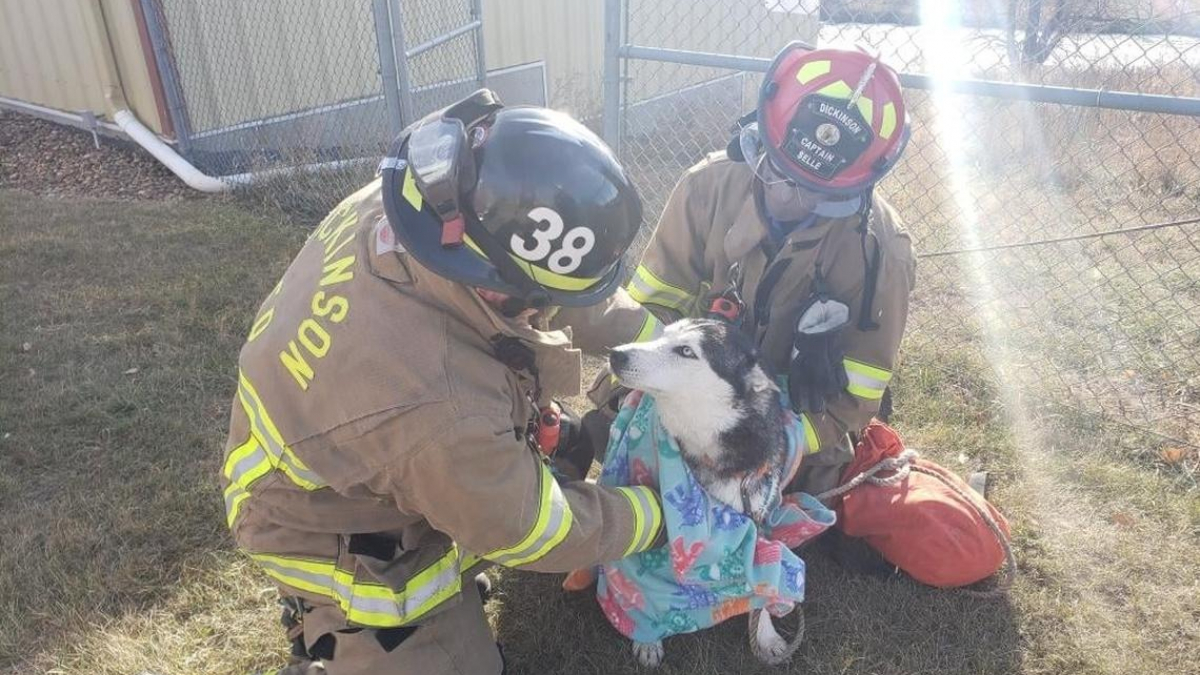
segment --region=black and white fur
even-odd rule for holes
[[[736,327],[714,320],[683,320],[667,326],[662,336],[649,342],[618,346],[609,355],[610,368],[621,384],[653,395],[663,427],[677,440],[684,460],[703,487],[714,498],[760,522],[782,488],[787,468],[787,438],[780,391],[760,364],[752,342]],[[788,644],[775,630],[768,613],[759,612],[751,643],[758,658],[773,664],[784,660]],[[664,647],[659,643],[634,643],[634,651],[642,665],[653,667],[661,663]]]

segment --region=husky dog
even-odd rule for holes
[[[609,355],[611,371],[623,385],[646,392],[654,397],[663,427],[677,440],[684,460],[700,484],[714,498],[760,523],[782,489],[787,469],[788,444],[780,390],[760,364],[751,340],[734,326],[714,320],[684,320],[668,325],[660,339],[617,347]],[[751,614],[751,644],[760,659],[776,664],[786,656],[788,645],[775,629],[767,612],[757,612],[757,623]],[[664,647],[659,643],[634,643],[634,651],[642,665],[653,667],[661,662]]]

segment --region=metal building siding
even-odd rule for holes
[[[569,105],[580,109],[571,111],[584,116],[598,112],[600,99],[603,68],[603,0],[483,0],[485,52],[488,68],[493,69],[541,60],[546,62],[546,74],[550,106],[560,107]]]
[[[98,30],[82,6],[81,0],[0,0],[0,96],[6,97],[74,113],[86,110],[105,116],[107,108],[93,56],[100,40]],[[151,129],[161,133],[161,125],[132,7],[129,0],[103,0],[102,6],[114,48],[117,66],[128,102],[137,116]]]
[[[241,122],[379,94],[378,56],[369,0],[310,0],[301,4],[291,0],[228,0],[218,4],[175,2],[166,5],[166,16],[172,35],[181,84],[188,102],[194,133],[221,128]]]

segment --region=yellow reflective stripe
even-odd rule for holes
[[[896,111],[895,106],[891,101],[883,105],[881,125],[879,132],[880,137],[884,139],[890,139],[896,127]]]
[[[800,417],[804,432],[805,454],[811,454],[819,451],[819,438],[816,432],[815,426],[811,418],[805,413],[801,413]]]
[[[639,544],[643,542],[646,530],[645,515],[643,509],[639,505],[637,496],[631,492],[617,488],[627,499],[633,511],[634,517],[634,531],[629,545],[622,555],[622,557],[626,557],[635,552]]]
[[[849,358],[844,358],[844,365],[849,381],[847,391],[853,395],[868,400],[878,400],[882,398],[885,389],[890,381],[892,375],[890,371],[857,361]]]
[[[685,312],[694,298],[685,290],[667,283],[663,281],[644,265],[639,265],[627,289],[633,299],[641,304],[656,304],[667,308]]]
[[[261,447],[252,435],[248,440],[230,452],[225,461],[223,468],[223,473],[226,478],[231,478],[236,466]]]
[[[272,470],[273,466],[269,456],[253,435],[247,441],[230,452],[225,461],[223,472],[229,483],[224,493],[228,527],[232,528],[242,504],[250,495],[249,491],[252,485]]]
[[[286,444],[262,403],[256,391],[244,373],[239,371],[239,397],[250,422],[252,434],[270,455],[275,466],[285,473],[294,483],[308,490],[315,490],[326,486],[325,482],[302,462]]]
[[[442,557],[407,581],[403,591],[397,592],[384,585],[374,582],[356,580],[353,573],[339,568],[332,562],[266,554],[251,554],[251,556],[269,576],[288,586],[333,599],[351,622],[372,627],[396,627],[416,621],[461,590],[461,569],[458,550],[455,545]]]
[[[227,521],[227,526],[232,529],[240,512],[241,505],[251,494],[236,484],[232,483],[226,488],[224,493]]]
[[[542,286],[567,291],[581,291],[592,287],[601,281],[601,277],[575,277],[553,272],[511,254],[513,260],[535,281]]]
[[[530,563],[542,558],[566,538],[573,523],[573,515],[564,495],[545,464],[541,464],[539,478],[540,485],[538,515],[529,533],[518,543],[510,547],[498,549],[482,556],[492,561],[507,566],[517,566]]]
[[[873,122],[873,101],[864,95],[860,95],[857,105],[865,120],[868,126],[872,126]]]
[[[633,341],[635,343],[648,341],[654,338],[658,332],[661,324],[654,315],[647,311],[645,320],[635,337]]]
[[[663,519],[661,507],[654,493],[650,488],[643,486],[618,487],[615,489],[627,498],[634,513],[634,531],[630,545],[624,553],[623,557],[644,551],[650,548],[655,541],[663,524]]]
[[[223,472],[226,478],[232,483],[237,484],[246,489],[273,468],[269,457],[255,437],[251,436],[247,441],[230,453],[225,462]]]
[[[404,180],[402,186],[402,195],[410,204],[415,209],[419,211],[423,208],[423,198],[415,183],[414,171],[410,170],[406,170]]]
[[[844,81],[839,80],[823,87],[816,93],[836,98],[849,99],[853,94],[853,89]]]
[[[595,285],[601,281],[602,277],[576,277],[555,273],[535,265],[530,262],[510,253],[509,255],[525,273],[541,285],[558,290],[575,291],[585,290]],[[473,251],[487,261],[488,257],[483,251],[469,236],[464,235],[464,243]]]
[[[806,84],[817,77],[830,73],[832,64],[830,60],[822,60],[820,61],[813,61],[806,63],[798,69],[796,76],[797,81],[802,84]]]

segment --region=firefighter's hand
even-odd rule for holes
[[[560,433],[559,444],[552,456],[551,461],[560,474],[570,480],[580,480],[586,477],[596,456],[595,434],[590,424],[585,426],[584,420],[575,412],[560,402],[553,403],[560,411]]]
[[[789,394],[793,409],[798,412],[819,413],[824,411],[828,403],[843,394],[848,385],[848,378],[843,362],[843,354],[836,330],[813,334],[798,333],[796,337],[794,355],[789,367],[788,380]]]

